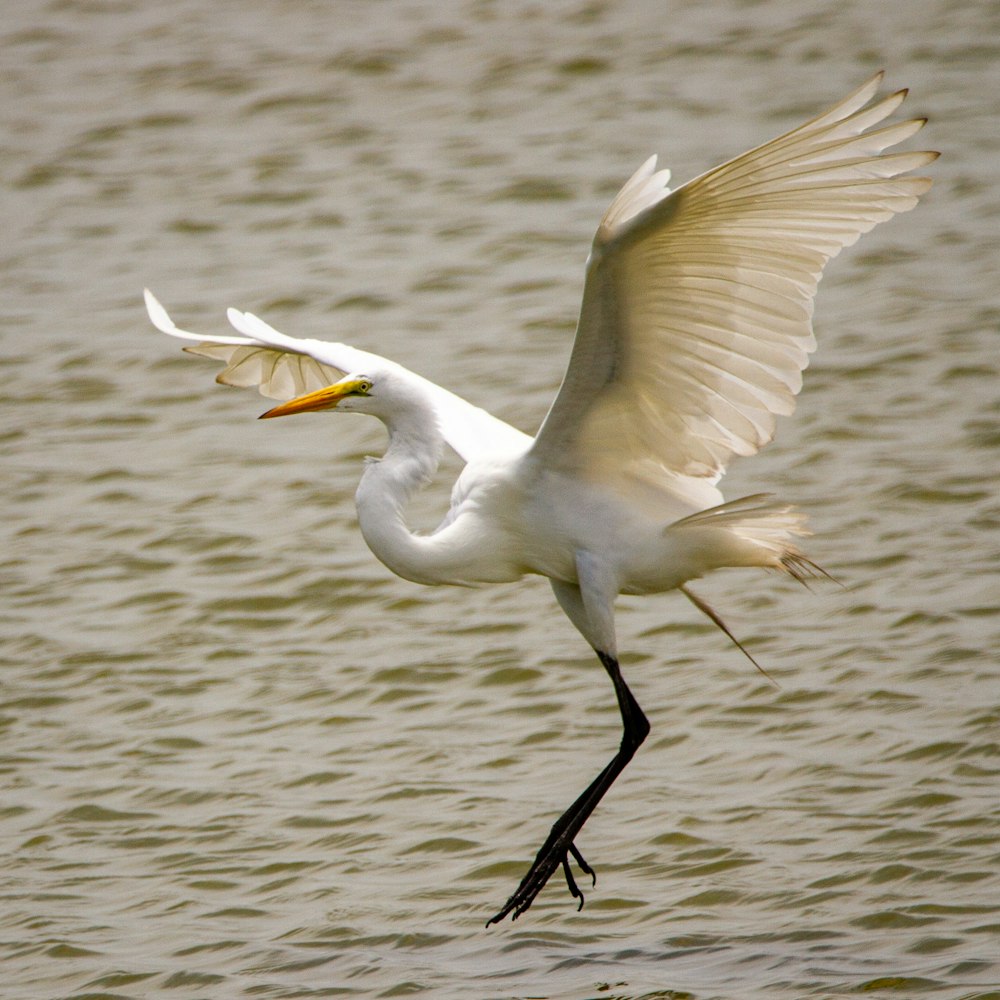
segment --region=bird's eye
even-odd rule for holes
[[[373,384],[368,380],[363,380],[358,383],[357,388],[357,392],[361,394],[367,394],[370,390]]]

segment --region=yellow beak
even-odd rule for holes
[[[337,383],[298,397],[277,406],[260,415],[259,419],[263,419],[299,413],[332,409],[345,397],[351,395],[367,395],[366,383],[357,379],[346,379]]]

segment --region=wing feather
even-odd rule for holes
[[[876,100],[881,73],[832,108],[799,127],[671,191],[654,158],[646,161],[613,201],[595,235],[574,348],[564,382],[531,450],[543,466],[625,487],[633,479],[659,478],[663,487],[676,491],[678,478],[717,482],[732,455],[751,455],[773,438],[776,416],[790,414],[815,342],[811,322],[816,288],[826,262],[880,222],[913,207],[932,182],[927,177],[901,176],[932,162],[936,152],[883,152],[920,131],[923,118],[876,127],[901,105],[906,90]]]
[[[184,349],[189,353],[223,362],[224,367],[217,377],[219,383],[239,387],[255,387],[267,398],[288,399],[332,384],[348,373],[392,369],[423,385],[434,404],[444,439],[466,462],[486,453],[524,451],[532,441],[527,435],[456,395],[380,356],[339,343],[291,337],[281,333],[255,315],[231,309],[226,314],[240,336],[202,336],[178,328],[158,300],[146,289],[145,300],[150,318],[157,330],[193,343]]]

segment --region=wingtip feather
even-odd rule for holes
[[[144,288],[143,293],[146,310],[153,325],[162,332],[172,334],[178,329],[162,305],[148,288]]]

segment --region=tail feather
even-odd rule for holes
[[[806,556],[792,539],[812,534],[806,525],[806,515],[792,505],[776,500],[772,494],[754,494],[690,515],[670,525],[670,531],[705,530],[713,532],[717,539],[728,539],[729,544],[720,544],[720,567],[754,565],[784,572],[805,585],[810,578],[826,577],[830,575]]]
[[[829,580],[834,583],[840,583],[828,571],[796,550],[786,553],[780,560],[781,564],[780,569],[785,572],[808,589],[810,580],[822,578]]]
[[[784,572],[807,587],[810,578],[824,577],[832,579],[828,573],[802,553],[793,538],[810,535],[805,515],[792,505],[777,501],[771,494],[756,494],[734,500],[687,517],[671,525],[670,529],[680,539],[690,532],[689,540],[701,553],[711,549],[718,561],[718,566],[758,566]],[[772,684],[781,687],[735,636],[715,610],[684,584],[679,589],[693,605],[710,619]]]
[[[687,587],[683,585],[678,588],[696,608],[708,617],[732,642],[764,677],[775,687],[780,689],[780,685],[735,636],[717,612],[702,598],[695,594]]]

